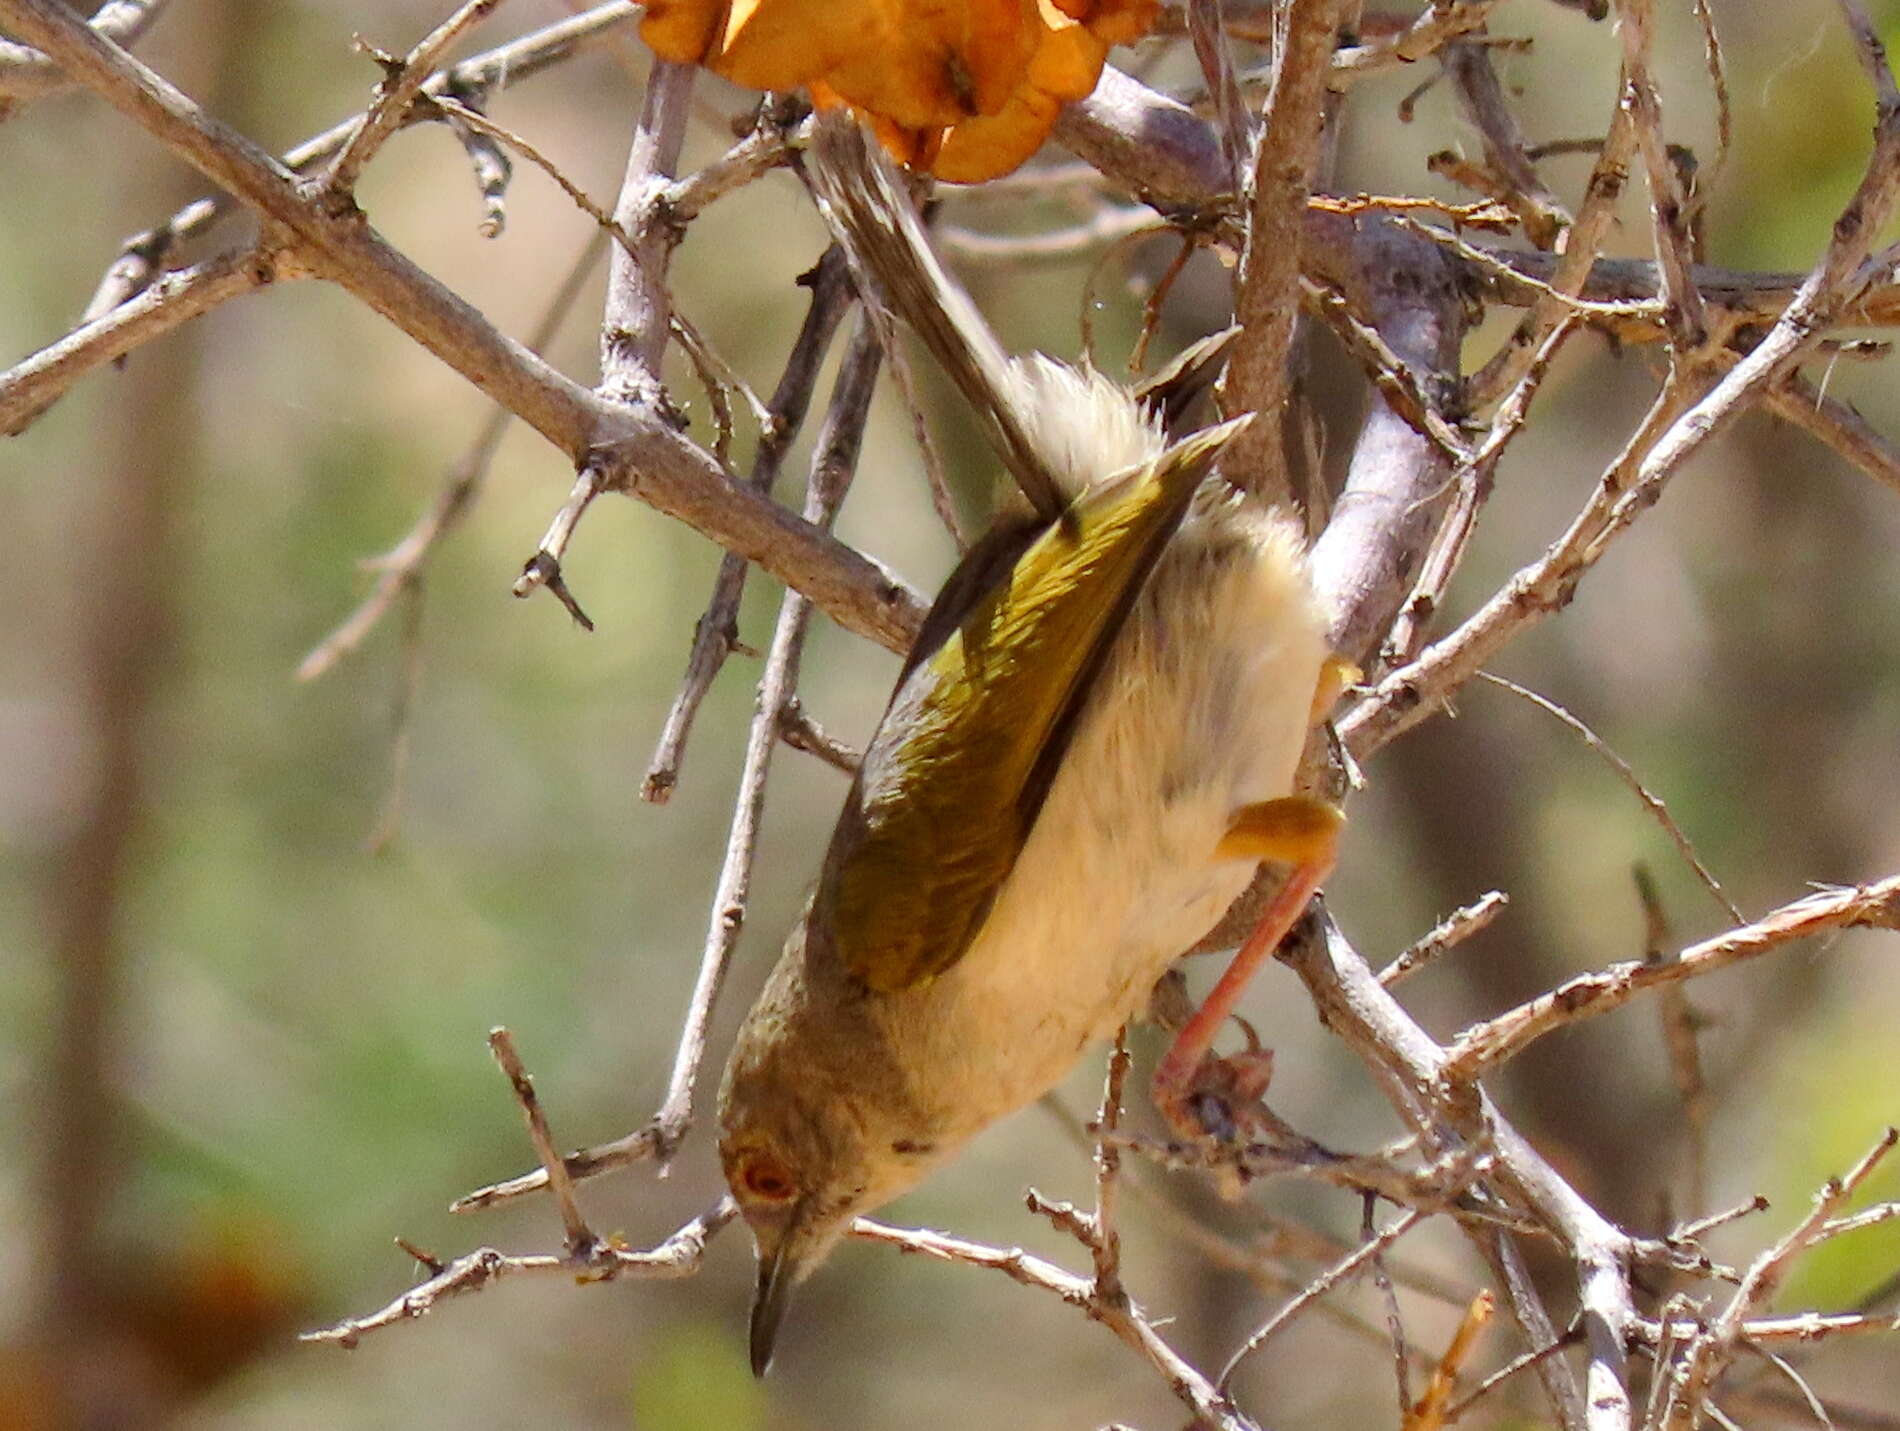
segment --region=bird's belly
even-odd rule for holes
[[[985,1109],[969,1109],[970,1130],[1041,1095],[1066,1075],[1089,1044],[1110,1034],[1137,1011],[1172,960],[1205,935],[1252,878],[1253,862],[1215,857],[1238,808],[1290,793],[1326,646],[1291,536],[1275,529],[1213,554],[1188,542],[1162,561],[1111,653],[1033,829],[978,936],[957,964],[933,981],[892,1001],[895,1039],[935,1045],[921,1066],[961,1068],[945,1088],[986,1088]],[[961,1110],[946,1106],[940,1116],[954,1128]]]

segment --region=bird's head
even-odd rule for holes
[[[900,1081],[885,1068],[883,1047],[839,999],[813,1000],[795,959],[785,961],[739,1033],[722,1087],[720,1153],[725,1179],[753,1235],[758,1257],[758,1284],[751,1317],[750,1352],[754,1373],[763,1374],[792,1289],[827,1257],[853,1221],[915,1185],[938,1160],[935,1148],[921,1139]]]

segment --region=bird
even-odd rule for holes
[[[808,899],[734,1042],[719,1098],[721,1169],[754,1240],[759,1270],[748,1335],[752,1370],[764,1374],[794,1286],[823,1261],[852,1223],[919,1184],[983,1128],[1042,1096],[1141,1009],[1174,960],[1211,930],[1267,859],[1292,871],[1229,969],[1156,1067],[1154,1097],[1165,1119],[1185,1137],[1208,1134],[1205,1098],[1262,1089],[1264,1076],[1227,1077],[1210,1047],[1252,971],[1286,935],[1333,866],[1341,817],[1336,807],[1293,791],[1305,740],[1345,680],[1308,572],[1299,522],[1220,476],[1216,464],[1239,429],[1274,415],[1245,414],[1171,442],[1168,392],[1138,394],[1094,370],[1035,354],[1012,359],[934,255],[901,179],[847,115],[820,114],[807,161],[813,188],[866,293],[877,292],[938,358],[1023,495],[961,559],[931,607],[863,757]],[[1184,368],[1175,395],[1197,380]]]

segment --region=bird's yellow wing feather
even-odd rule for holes
[[[1095,485],[1044,530],[978,546],[947,584],[870,746],[832,840],[815,898],[811,928],[855,976],[882,993],[901,990],[942,973],[968,950],[1031,830],[1092,679],[1147,574],[1178,526],[1203,475],[1244,418],[1177,443],[1154,462]]]

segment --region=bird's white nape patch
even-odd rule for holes
[[[1166,434],[1130,391],[1090,367],[1078,368],[1039,353],[1012,360],[1010,373],[1018,413],[1028,436],[1070,498],[1105,476],[1152,461],[1166,449]]]

